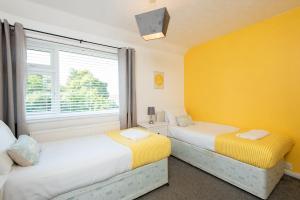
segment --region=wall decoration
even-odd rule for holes
[[[164,74],[163,72],[159,72],[155,71],[154,74],[154,88],[157,89],[164,89]]]

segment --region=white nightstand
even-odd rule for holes
[[[168,122],[155,122],[152,124],[147,123],[149,122],[141,122],[137,124],[139,125],[139,126],[147,129],[156,133],[157,133],[167,136],[168,130]]]

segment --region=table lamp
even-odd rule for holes
[[[150,117],[149,124],[153,124],[154,123],[153,116],[154,114],[155,116],[155,107],[148,107],[148,114]]]

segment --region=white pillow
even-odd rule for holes
[[[172,126],[177,126],[176,116],[177,118],[177,116],[186,115],[186,114],[185,110],[181,108],[176,108],[178,109],[172,109],[166,110],[166,121],[170,123],[168,124]]]
[[[194,124],[192,120],[191,116],[187,115],[181,115],[176,117],[177,125],[181,127],[186,127]]]
[[[10,129],[4,122],[0,120],[0,175],[1,175],[9,173],[13,164],[13,162],[7,153],[7,149],[13,144],[15,143],[16,139]]]
[[[16,143],[13,144],[7,151],[9,156],[19,165],[25,167],[33,165],[37,163],[38,163],[39,159],[40,149],[38,144],[32,137],[25,135],[20,135]]]

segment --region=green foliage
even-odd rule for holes
[[[87,70],[78,70],[72,69],[67,80],[66,84],[60,88],[60,108],[61,112],[77,112],[100,111],[106,109],[117,108],[117,104],[113,101],[109,99],[109,93],[107,90],[107,83],[102,82],[95,77],[94,77],[92,73]],[[51,111],[51,81],[50,77],[39,75],[29,75],[27,81],[27,85],[26,108],[27,112],[44,112]]]
[[[117,107],[116,103],[109,99],[109,94],[107,90],[107,83],[102,82],[96,78],[87,70],[78,70],[72,69],[68,78],[67,82],[65,86],[61,87],[61,112],[78,112],[95,111],[99,111],[104,109],[115,108]]]
[[[26,111],[29,112],[43,112],[50,111],[51,109],[51,81],[49,76],[45,76],[37,74],[32,74],[28,76],[27,82],[27,86],[26,107]]]

